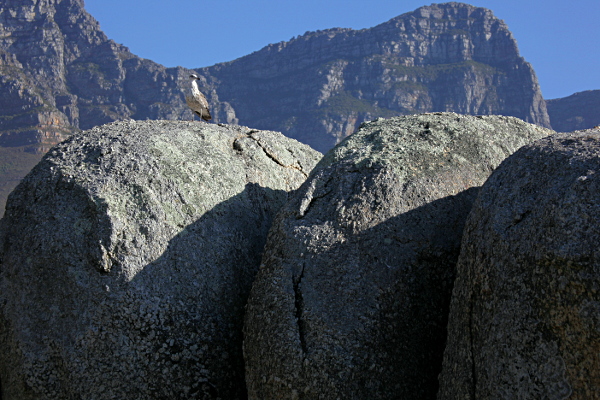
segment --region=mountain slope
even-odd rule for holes
[[[533,69],[519,54],[516,43],[505,24],[488,10],[460,3],[444,3],[420,8],[370,29],[359,30],[337,29],[308,33],[291,41],[270,45],[259,51],[231,62],[199,69],[204,79],[201,83],[214,111],[215,121],[242,124],[281,131],[324,151],[353,131],[362,121],[384,116],[434,111],[452,111],[468,114],[498,114],[511,115],[544,126],[549,126],[549,120]],[[0,127],[0,143],[4,145],[53,144],[71,132],[119,119],[179,119],[192,117],[183,100],[189,71],[183,68],[167,68],[131,54],[127,48],[107,39],[97,23],[85,10],[83,0],[2,0],[0,12],[1,32],[0,53],[3,75],[1,85],[3,104]]]
[[[533,68],[519,54],[516,43],[506,25],[489,10],[460,3],[447,3],[423,7],[370,29],[359,30],[335,29],[308,33],[291,41],[270,45],[257,52],[234,61],[201,69],[202,74],[216,78],[218,96],[232,105],[241,123],[281,131],[324,151],[355,130],[361,122],[377,117],[435,111],[453,111],[466,114],[497,114],[510,115],[546,127],[550,126],[545,104]]]
[[[549,100],[546,101],[548,111],[553,128],[557,131],[562,132],[569,132],[577,130],[589,129],[594,127],[600,125],[600,90],[589,90],[587,91],[579,92],[567,97]]]
[[[131,54],[127,48],[107,39],[96,20],[85,12],[83,0],[1,0],[0,5],[0,67],[2,74],[0,85],[0,146],[41,145],[42,152],[75,131],[120,119],[174,119],[191,118],[191,113],[185,104],[183,79],[187,82],[188,70],[181,68],[169,68]],[[213,113],[218,115],[223,104],[209,92],[208,97],[215,104]]]

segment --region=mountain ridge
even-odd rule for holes
[[[510,115],[547,127],[551,126],[533,67],[519,55],[516,42],[504,22],[496,18],[490,10],[459,3],[443,3],[419,8],[371,28],[356,30],[341,28],[306,33],[289,41],[269,45],[253,53],[230,62],[197,69],[202,75],[216,78],[220,98],[229,102],[242,124],[251,119],[256,127],[279,130],[322,151],[327,150],[357,128],[360,123],[377,117],[436,111],[452,111],[467,114],[497,114]],[[301,111],[311,114],[309,121],[300,117]],[[255,102],[245,101],[250,95]],[[331,98],[336,104],[327,104]]]
[[[551,122],[555,130],[561,132],[569,132],[578,130],[589,129],[600,125],[600,90],[588,90],[586,91],[578,92],[566,97],[546,100],[547,107]]]
[[[236,60],[196,69],[205,78],[202,82],[217,122],[246,124],[280,131],[324,151],[354,131],[361,122],[378,117],[430,111],[512,115],[548,127],[549,121],[533,69],[518,53],[516,42],[505,24],[488,9],[452,2],[426,6],[393,18],[372,28],[360,29],[336,28],[306,33],[289,41],[272,44]],[[0,41],[4,64],[11,64],[22,72],[13,77],[23,91],[32,86],[39,92],[24,99],[21,107],[29,110],[33,117],[28,121],[14,121],[15,110],[5,111],[0,129],[0,141],[5,145],[42,144],[42,151],[72,132],[119,119],[183,119],[192,117],[183,100],[190,69],[179,67],[168,68],[132,54],[128,48],[107,38],[94,18],[86,12],[83,0],[5,0],[0,13],[3,31],[20,32]],[[468,93],[467,85],[475,85],[479,92]],[[525,101],[508,101],[511,96]],[[520,81],[510,88],[508,81]],[[265,92],[263,96],[256,102],[256,95]],[[269,111],[261,116],[261,108]]]

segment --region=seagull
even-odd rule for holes
[[[197,82],[200,78],[197,74],[190,74],[191,84],[191,95],[186,97],[187,104],[193,112],[199,116],[202,120],[208,121],[212,119],[209,109],[209,105],[206,98],[200,91],[198,87]]]

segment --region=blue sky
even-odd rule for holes
[[[128,47],[135,55],[152,60],[168,67],[179,66],[198,68],[235,59],[260,49],[270,43],[285,41],[309,31],[339,27],[358,29],[371,27],[432,2],[427,1],[399,0],[309,0],[297,1],[275,0],[146,0],[85,0],[87,11],[99,21],[102,29],[108,37]],[[600,0],[475,0],[468,4],[488,8],[507,23],[518,43],[521,54],[535,68],[545,99],[567,96],[579,91],[600,89]]]

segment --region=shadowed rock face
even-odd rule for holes
[[[548,111],[553,129],[559,132],[569,132],[578,130],[589,129],[600,126],[600,90],[591,90],[589,91],[579,92],[567,97],[549,100],[546,101]]]
[[[3,251],[0,278],[0,376],[4,399],[96,398],[101,399],[246,398],[242,354],[242,318],[246,300],[274,214],[287,199],[287,192],[298,187],[322,155],[280,133],[198,123],[158,121],[125,121],[96,128],[76,136],[53,148],[11,195],[0,231]]]
[[[483,187],[466,224],[449,318],[448,339],[440,381],[439,399],[534,399],[584,399],[597,398],[600,387],[600,261],[598,250],[600,235],[600,175],[600,130],[554,135],[524,147],[508,159],[496,170]]]
[[[246,312],[244,350],[249,399],[279,398],[328,399],[408,398],[435,399],[445,340],[446,319],[464,223],[477,193],[477,189],[502,160],[523,145],[552,132],[510,117],[474,117],[448,113],[436,113],[374,121],[366,124],[327,154],[279,214],[270,232],[260,270],[253,285]]]

